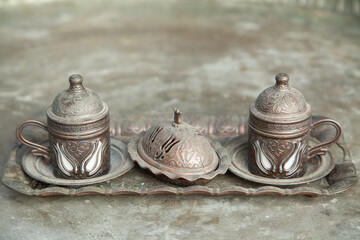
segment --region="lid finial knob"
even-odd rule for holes
[[[81,75],[79,74],[74,74],[70,76],[69,80],[70,84],[70,88],[71,90],[75,90],[75,91],[84,89],[83,84],[82,86],[83,79]]]
[[[281,89],[288,88],[289,88],[289,75],[285,73],[280,73],[275,76],[276,82],[276,86]]]
[[[181,114],[182,114],[179,109],[175,108],[173,109],[174,111],[174,124],[172,125],[177,126],[178,126],[182,124]]]

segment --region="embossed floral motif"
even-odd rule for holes
[[[294,144],[292,141],[282,140],[276,140],[268,139],[264,144],[266,147],[265,151],[269,154],[268,155],[282,159],[286,157],[290,154]]]
[[[99,137],[95,138],[86,140],[63,140],[58,138],[51,135],[49,137],[54,154],[56,164],[64,175],[69,176],[80,179],[95,175],[99,172],[104,171],[108,168],[109,164],[109,158],[110,154],[109,147],[109,134],[107,133]]]
[[[74,132],[78,133],[83,131],[92,130],[99,128],[107,127],[110,121],[108,116],[98,121],[92,123],[79,125],[69,125],[59,124],[55,122],[50,119],[49,118],[47,123],[49,128],[50,129],[56,131],[61,131],[65,132],[74,133]]]
[[[162,126],[156,125],[150,129],[143,138],[142,142],[143,148],[147,155],[159,163],[167,166],[185,169],[202,169],[209,166],[214,157],[210,154],[214,151],[211,146],[202,135],[199,134],[186,128],[181,129],[181,136],[175,136],[174,133],[166,131]],[[203,138],[199,142],[199,138]]]
[[[306,103],[303,96],[295,89],[291,88],[285,91],[280,91],[274,88],[275,87],[270,87],[260,94],[255,103],[257,109],[265,113],[276,114],[293,114],[305,111],[306,107]]]
[[[125,122],[125,124],[123,124],[122,129],[123,135],[128,136],[135,135],[147,130],[146,125],[146,124],[141,125],[140,123],[139,125],[139,121],[135,121],[135,120],[133,121]]]
[[[68,155],[72,157],[77,163],[81,162],[91,153],[92,149],[92,143],[87,141],[78,141],[80,142],[72,141],[66,141],[64,145],[65,145],[65,150],[67,154]]]
[[[311,126],[311,117],[300,122],[294,123],[288,123],[284,124],[276,123],[270,123],[262,121],[257,119],[251,115],[250,114],[249,123],[254,127],[258,129],[268,130],[273,131],[284,131],[297,130],[301,131],[303,129],[312,127]]]
[[[59,115],[70,116],[74,116],[90,114],[96,113],[102,110],[103,104],[99,97],[90,89],[85,88],[78,92],[71,91],[68,89],[58,94],[53,103],[52,108],[55,113]]]
[[[255,163],[257,167],[255,170],[256,172],[278,178],[286,178],[291,177],[299,173],[303,168],[304,158],[306,158],[308,150],[307,148],[308,144],[308,139],[305,135],[304,137],[295,139],[283,140],[277,140],[268,138],[260,137],[251,137],[250,142],[252,147],[250,157],[255,160]],[[253,171],[255,169],[252,167]]]
[[[221,117],[215,121],[215,132],[219,135],[227,136],[230,133],[236,134],[238,129],[237,128],[237,127],[232,124],[233,120],[233,118],[228,116],[223,116],[225,117]]]
[[[205,135],[213,136],[235,136],[244,134],[246,127],[246,121],[244,117],[239,118],[239,117],[228,118],[225,121],[222,116],[198,116],[196,115],[188,117],[186,122],[190,124],[199,132]],[[152,116],[154,117],[149,117],[145,120],[136,118],[136,121],[132,120],[124,119],[115,119],[110,127],[111,129],[111,133],[115,135],[128,136],[133,136],[139,134],[139,132],[148,130],[153,122],[159,119],[160,116]]]

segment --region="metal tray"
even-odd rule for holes
[[[225,175],[219,176],[205,186],[198,185],[187,187],[180,187],[160,181],[151,175],[146,171],[136,166],[123,176],[101,183],[88,186],[68,187],[64,187],[46,184],[35,180],[25,174],[20,164],[23,155],[29,150],[26,146],[17,144],[13,147],[8,161],[5,167],[2,179],[4,185],[16,191],[27,195],[40,196],[65,195],[72,196],[90,195],[94,194],[99,195],[110,195],[133,194],[143,195],[164,194],[186,195],[191,194],[221,195],[232,194],[257,195],[267,194],[286,195],[307,195],[314,196],[333,195],[348,190],[358,182],[358,179],[355,167],[351,160],[349,151],[345,144],[343,135],[337,143],[330,147],[330,152],[335,159],[336,165],[330,174],[316,181],[310,183],[292,186],[274,186],[255,183],[245,180],[234,175],[228,171]],[[247,130],[245,117],[226,117],[192,116],[186,120],[211,137],[215,138],[224,144],[230,140],[235,136],[246,134]],[[152,122],[161,117],[159,116],[153,116],[155,117],[142,119],[138,117],[114,120],[112,124],[111,131],[112,135],[117,137],[126,142],[134,135],[150,127]],[[313,132],[312,137],[321,141],[331,136],[331,130],[325,127]],[[314,122],[324,117],[313,117]]]

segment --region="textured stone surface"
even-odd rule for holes
[[[57,93],[68,87],[67,77],[73,73],[83,74],[85,86],[96,91],[102,99],[108,103],[112,117],[136,114],[172,113],[172,107],[178,107],[185,113],[246,115],[249,105],[263,89],[274,84],[274,75],[280,71],[290,74],[290,84],[301,91],[316,113],[334,118],[342,124],[356,167],[360,169],[359,127],[360,123],[360,21],[356,16],[305,7],[299,8],[291,4],[276,3],[192,2],[88,2],[67,2],[0,7],[0,111],[1,119],[0,170],[15,139],[15,127],[21,121],[28,119],[45,120],[45,110]],[[98,196],[37,198],[20,195],[0,185],[0,239],[134,239],[140,237],[146,239],[225,239],[234,238],[251,239],[268,237],[272,239],[357,239],[360,235],[360,186],[337,196],[320,198],[263,196],[257,197],[235,196],[212,197],[206,196],[128,196],[102,197]]]

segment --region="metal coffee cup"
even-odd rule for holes
[[[83,79],[79,74],[74,74],[69,79],[70,87],[57,95],[52,104],[47,110],[47,125],[41,122],[33,120],[25,121],[18,125],[16,132],[18,140],[31,148],[34,155],[44,157],[46,161],[51,162],[55,176],[64,178],[79,179],[91,178],[105,174],[109,171],[110,155],[110,136],[109,111],[108,107],[92,90],[85,88],[82,84]],[[48,132],[49,136],[49,146],[44,146],[30,141],[24,138],[22,131],[27,126],[37,126]]]
[[[334,143],[339,139],[342,130],[338,123],[329,119],[325,119],[312,124],[312,112],[311,107],[299,91],[289,86],[289,76],[283,72],[275,76],[276,84],[262,92],[254,103],[250,105],[249,128],[249,150],[248,163],[249,171],[254,174],[270,178],[277,178],[282,179],[300,177],[304,175],[306,168],[307,162],[315,156],[326,154],[328,146]],[[336,131],[335,136],[330,140],[311,147],[309,145],[310,132],[314,129],[322,125],[332,125]]]

